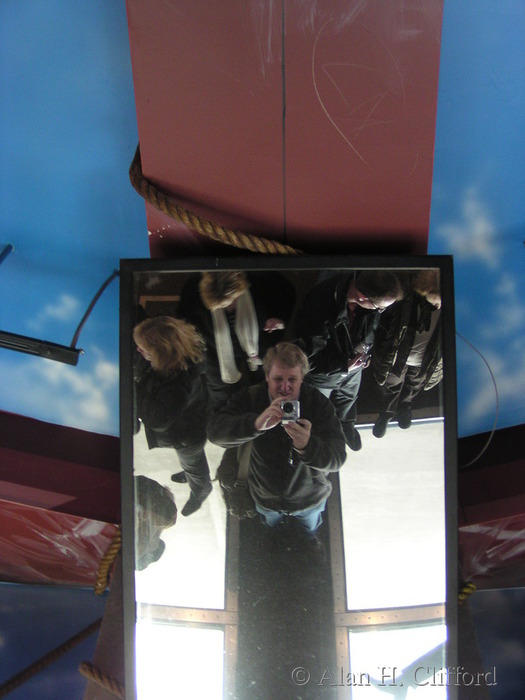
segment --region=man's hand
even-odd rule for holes
[[[300,451],[304,450],[308,444],[310,438],[312,425],[310,421],[301,417],[297,422],[292,422],[284,424],[283,427],[292,440],[293,447],[297,450]]]
[[[263,330],[270,333],[276,330],[281,330],[285,328],[285,324],[281,319],[275,318],[270,318],[266,320]]]
[[[363,353],[355,356],[348,361],[347,367],[349,372],[355,371],[360,368],[364,369],[368,367],[370,363],[370,357]]]
[[[256,419],[254,425],[255,429],[259,431],[265,431],[274,427],[280,423],[283,415],[283,412],[280,406],[281,402],[281,398],[277,398],[271,402],[271,403]]]

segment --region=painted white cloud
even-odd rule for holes
[[[503,273],[500,277],[494,279],[494,292],[491,298],[492,304],[490,309],[486,309],[486,313],[490,312],[490,318],[481,314],[478,320],[483,324],[477,329],[484,341],[507,346],[518,336],[525,336],[525,307],[522,301],[523,292],[519,287],[523,282],[513,273]]]
[[[0,380],[3,386],[2,399],[2,409],[37,418],[45,421],[105,434],[118,434],[118,388],[119,376],[118,365],[104,358],[100,352],[89,356],[80,357],[79,364],[75,367],[40,358],[23,357],[7,364],[0,364]]]
[[[79,311],[80,313],[80,302],[74,297],[68,294],[62,294],[55,303],[47,304],[39,314],[33,319],[28,322],[29,327],[34,330],[38,330],[42,328],[46,322],[59,322],[63,323],[75,320],[80,323]]]
[[[487,208],[480,199],[475,187],[470,187],[464,192],[461,204],[461,221],[440,225],[437,229],[437,235],[446,240],[448,250],[459,260],[464,261],[469,260],[482,262],[490,268],[495,268],[499,261],[499,249],[496,243],[496,230],[490,214]]]
[[[483,354],[493,373],[497,388],[497,397],[492,379],[486,366],[481,360],[468,363],[469,375],[469,385],[475,388],[470,398],[465,402],[464,418],[467,425],[475,426],[480,419],[488,416],[496,418],[498,402],[500,411],[514,411],[516,415],[524,414],[525,410],[525,353],[516,351],[516,345],[505,348],[503,345],[500,352],[492,350]]]
[[[102,387],[112,387],[119,382],[119,367],[115,364],[101,359],[97,364],[95,373],[96,377],[101,383]]]
[[[111,363],[104,361],[98,360],[92,370],[88,372],[81,369],[49,361],[43,361],[38,368],[38,374],[43,386],[53,387],[56,391],[53,400],[62,422],[74,415],[81,426],[91,426],[87,429],[102,429],[107,426],[111,418],[107,397],[107,393],[118,386],[118,366],[113,371],[109,370]]]
[[[471,304],[475,310],[464,316],[464,323],[468,336],[466,340],[474,346],[474,350],[458,339],[458,391],[460,431],[465,434],[491,430],[497,414],[498,420],[496,428],[522,423],[525,419],[525,310],[521,300],[525,291],[522,280],[518,273],[498,271],[490,277],[490,294],[483,299],[472,299]],[[496,384],[497,394],[488,368],[478,353],[485,359],[491,370]]]

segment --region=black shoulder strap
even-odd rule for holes
[[[238,461],[239,465],[237,475],[237,481],[246,481],[250,470],[251,454],[253,440],[251,440],[238,447]],[[258,385],[253,385],[248,388],[250,398],[251,408],[257,391]]]

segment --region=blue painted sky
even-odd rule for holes
[[[463,0],[459,2],[446,2],[443,29],[429,248],[430,253],[454,254],[456,293],[456,328],[487,360],[495,376],[499,397],[498,428],[525,423],[525,199],[524,194],[525,148],[525,6],[518,0],[499,2]],[[472,349],[458,337],[458,402],[460,435],[472,434],[492,429],[496,413],[495,393],[488,369]]]
[[[69,344],[87,306],[100,285],[118,266],[119,257],[149,257],[144,204],[128,183],[128,168],[138,141],[124,0],[2,0],[0,7],[0,248],[11,242],[16,250],[0,265],[0,329]],[[457,330],[487,358],[496,378],[500,404],[498,427],[525,423],[525,278],[523,271],[525,256],[525,198],[522,191],[525,168],[525,6],[521,0],[445,0],[429,252],[455,256]],[[0,349],[0,408],[52,422],[110,434],[118,434],[118,282],[114,281],[99,301],[82,332],[79,344],[86,352],[76,368]],[[489,372],[477,354],[458,337],[459,430],[463,436],[492,429],[497,404]],[[35,697],[81,698],[75,662],[38,680],[54,691],[37,690]],[[65,630],[73,603],[50,615],[56,628]],[[27,624],[23,644],[25,653],[35,635]],[[15,643],[0,630],[0,645],[4,651]],[[76,689],[64,687],[64,673],[75,676]],[[80,619],[65,636],[82,628]]]
[[[69,345],[76,328],[96,291],[118,266],[120,257],[145,257],[149,256],[144,205],[129,184],[128,169],[138,141],[125,8],[124,2],[67,0],[8,0],[0,4],[0,157],[4,167],[0,187],[0,247],[11,242],[16,248],[0,267],[1,329]],[[118,280],[114,281],[100,299],[82,332],[78,346],[86,350],[76,368],[0,349],[1,409],[56,423],[118,435]]]

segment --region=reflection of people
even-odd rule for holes
[[[172,493],[165,487],[150,478],[141,475],[134,478],[137,504],[136,551],[136,568],[141,571],[161,557],[165,549],[165,545],[160,536],[163,530],[175,524],[177,516],[177,510]]]
[[[438,272],[433,270],[419,271],[411,282],[411,287],[403,299],[390,307],[381,318],[381,323],[376,333],[372,363],[372,370],[381,392],[379,414],[373,429],[374,436],[380,438],[385,435],[388,423],[395,415],[400,428],[405,429],[410,427],[412,420],[412,402],[421,390],[428,390],[440,382],[443,372],[440,329],[440,313],[441,301]]]
[[[291,343],[281,343],[267,350],[264,360],[265,381],[258,386],[252,398],[248,389],[241,390],[221,409],[214,414],[208,426],[208,436],[211,441],[224,447],[233,447],[253,440],[248,484],[257,509],[269,526],[274,526],[287,515],[295,517],[309,535],[314,536],[322,520],[322,513],[332,488],[326,474],[339,469],[345,461],[345,444],[340,425],[332,405],[318,390],[303,383],[303,379],[308,370],[308,360],[300,348]],[[296,422],[282,423],[283,411],[281,402],[300,401],[300,416]]]
[[[361,438],[355,426],[357,415],[355,406],[361,382],[362,370],[368,366],[379,315],[389,306],[401,297],[401,287],[398,277],[390,271],[366,270],[331,277],[319,283],[306,295],[297,321],[295,335],[306,352],[311,364],[311,370],[306,380],[330,398],[341,422],[346,443],[354,451],[361,449]]]
[[[206,410],[206,392],[202,367],[204,355],[204,342],[193,326],[180,319],[162,316],[144,320],[134,328],[133,336],[139,353],[135,369],[136,414],[144,424],[149,448],[162,447],[174,447],[191,490],[190,498],[182,510],[182,515],[187,516],[198,510],[212,489],[208,465],[204,449],[206,434],[204,417]]]
[[[258,383],[263,378],[261,358],[268,347],[282,340],[282,332],[289,320],[294,306],[295,292],[292,284],[281,273],[269,272],[220,271],[190,276],[183,289],[178,314],[194,325],[205,339],[207,349],[206,358],[207,385],[212,409],[222,404],[243,385]]]

